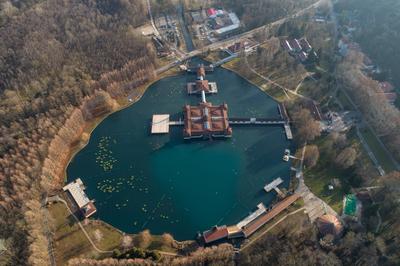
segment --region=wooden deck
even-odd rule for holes
[[[277,178],[270,183],[265,186],[264,189],[267,192],[269,192],[276,187],[282,183],[283,183],[283,180],[279,177]]]
[[[161,114],[157,115],[153,115],[152,121],[151,132],[153,134],[164,134],[169,133],[169,127],[170,123],[169,119],[170,115],[168,114]]]

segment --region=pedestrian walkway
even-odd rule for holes
[[[305,183],[304,180],[303,172],[302,172],[304,156],[306,148],[306,144],[304,144],[300,165],[300,166],[297,170],[296,176],[299,180],[299,184],[295,192],[301,195],[304,201],[304,206],[311,222],[313,222],[319,217],[325,214],[335,215],[333,216],[340,217],[335,210],[334,210],[327,204],[313,193],[310,190]]]

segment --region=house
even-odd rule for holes
[[[299,60],[300,62],[305,63],[309,58],[309,56],[312,51],[312,46],[311,46],[306,38],[301,38],[303,39],[284,40],[282,44],[285,49],[293,56]],[[315,51],[314,54],[316,55]]]
[[[209,8],[207,11],[207,16],[211,18],[215,18],[217,15],[217,10],[214,8]]]
[[[301,47],[304,52],[309,53],[311,52],[312,48],[312,46],[311,46],[306,38],[301,38],[299,42]]]
[[[232,137],[232,129],[229,124],[228,115],[228,106],[224,104],[218,106],[214,106],[210,103],[203,101],[197,106],[184,105],[184,139],[200,138],[223,137]],[[201,91],[204,99],[205,91]]]
[[[308,60],[308,54],[306,52],[302,51],[297,55],[297,56],[300,61],[304,63],[304,62]]]
[[[260,46],[258,45],[260,44],[250,39],[246,39],[235,43],[227,48],[232,54],[235,54],[240,52],[244,50],[246,54],[247,53],[250,53],[254,51],[256,47]]]
[[[298,53],[302,51],[302,48],[298,40],[296,39],[289,41],[290,47],[291,47],[293,52]]]
[[[64,191],[71,197],[73,201],[77,206],[85,218],[87,218],[94,214],[97,210],[94,204],[94,201],[89,199],[84,191],[85,189],[82,180],[79,178],[74,181],[70,183],[63,187],[63,191]]]

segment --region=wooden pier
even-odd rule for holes
[[[184,121],[182,120],[179,120],[175,121],[169,121],[169,125],[172,126],[183,126],[184,125]]]
[[[265,186],[264,189],[267,193],[271,191],[271,190],[275,190],[280,198],[284,197],[284,193],[278,188],[278,184],[279,185],[283,183],[283,181],[279,176],[278,178],[274,180],[270,183]]]
[[[281,125],[285,124],[285,121],[278,118],[231,118],[230,117],[229,122],[231,125]]]
[[[170,115],[168,114],[157,114],[153,115],[151,127],[151,133],[154,134],[164,134],[169,133],[169,129],[170,121],[169,122]]]
[[[284,126],[285,134],[288,140],[292,140],[293,137],[290,126],[287,122],[281,119],[277,118],[229,118],[229,125],[242,126],[273,126],[275,125]],[[184,126],[184,121],[180,119],[181,120],[170,120],[168,115],[153,115],[152,129],[151,132],[153,134],[162,134],[169,133],[168,126]]]
[[[289,124],[287,123],[285,123],[284,126],[286,136],[288,140],[292,140],[293,138],[292,132]]]
[[[186,71],[190,73],[197,73],[198,68],[202,65],[197,65],[195,66],[191,65],[187,65],[187,69]],[[207,72],[212,72],[214,71],[214,67],[211,63],[209,66],[204,66],[204,70]]]

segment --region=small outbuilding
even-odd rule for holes
[[[334,236],[335,237],[339,237],[342,235],[343,231],[343,226],[339,219],[336,216],[328,214],[325,214],[318,218],[316,222],[318,228],[320,233],[324,236],[330,234]]]

